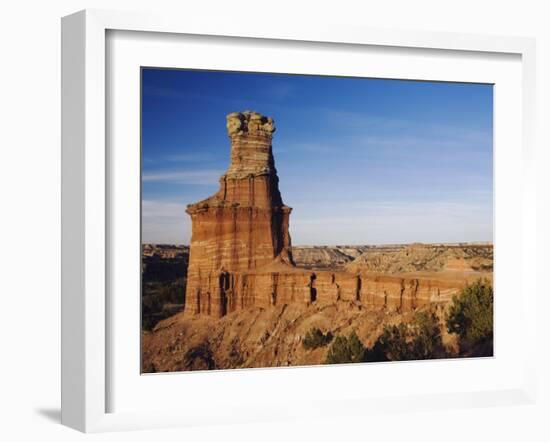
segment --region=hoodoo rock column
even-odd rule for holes
[[[228,170],[220,179],[220,190],[214,195],[202,201],[187,206],[186,212],[192,217],[192,234],[188,267],[185,312],[192,314],[205,314],[219,317],[236,308],[233,292],[247,282],[242,278],[238,278],[236,273],[248,272],[277,261],[292,265],[288,227],[291,208],[283,204],[278,185],[278,179],[272,152],[272,138],[275,128],[273,119],[254,112],[247,111],[240,113],[232,113],[227,116],[227,129],[231,142],[231,161]]]
[[[315,271],[294,267],[290,251],[289,220],[291,209],[284,204],[279,190],[271,143],[275,129],[273,120],[254,112],[242,112],[227,115],[227,128],[231,143],[231,160],[229,168],[220,179],[220,190],[210,198],[188,206],[187,213],[191,216],[192,226],[185,306],[185,315],[208,315],[218,319],[229,313],[253,307],[269,308],[285,304],[298,303],[309,305],[321,305],[343,303],[348,306],[401,312],[413,310],[428,304],[450,300],[467,282],[463,279],[417,278],[413,276],[383,275],[373,273],[324,270]]]

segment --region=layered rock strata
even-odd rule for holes
[[[268,307],[296,303],[308,305],[314,304],[331,304],[340,301],[353,301],[366,308],[391,310],[401,312],[413,310],[431,303],[446,302],[476,275],[464,277],[456,273],[450,279],[429,275],[391,275],[366,272],[361,267],[339,271],[299,269],[295,267],[292,260],[289,227],[290,208],[283,203],[278,185],[278,179],[272,152],[272,139],[275,128],[273,119],[254,112],[241,112],[227,115],[227,129],[231,144],[231,161],[227,171],[220,179],[220,189],[215,195],[186,207],[193,223],[187,279],[185,310],[186,315],[207,315],[220,318],[229,313],[255,307]]]
[[[228,170],[220,179],[220,190],[214,195],[202,201],[188,206],[186,210],[192,221],[192,234],[186,294],[186,311],[195,314],[205,314],[221,317],[227,313],[229,301],[234,295],[229,292],[236,274],[259,268],[277,260],[286,265],[292,265],[288,227],[291,208],[283,204],[278,185],[278,179],[273,157],[271,143],[275,128],[273,119],[254,112],[247,111],[242,113],[232,113],[227,116],[227,129],[231,142],[231,161]]]
[[[468,277],[463,276],[452,279],[439,278],[435,275],[418,277],[412,276],[401,276],[378,274],[358,275],[346,272],[317,271],[313,272],[304,270],[293,269],[274,271],[268,269],[249,272],[228,272],[223,288],[225,307],[224,314],[256,307],[271,307],[294,303],[305,305],[327,305],[342,301],[358,301],[363,307],[398,312],[411,311],[429,304],[445,304],[464,286],[478,278],[475,273]],[[202,300],[202,309],[199,313],[216,315],[211,296]]]

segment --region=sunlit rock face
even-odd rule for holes
[[[247,111],[240,113],[232,113],[227,116],[227,129],[231,144],[231,160],[228,170],[220,179],[220,189],[215,195],[187,207],[187,212],[192,218],[192,233],[186,295],[186,311],[195,314],[201,313],[221,317],[236,306],[231,302],[235,289],[234,285],[235,273],[250,271],[277,262],[283,265],[293,266],[290,251],[290,238],[288,230],[291,208],[284,205],[279,190],[271,143],[275,128],[273,119],[254,112]]]
[[[444,304],[467,283],[478,277],[476,273],[455,271],[443,277],[438,273],[385,274],[375,270],[387,261],[392,265],[391,256],[381,258],[367,251],[341,270],[326,268],[314,270],[296,267],[292,259],[289,220],[291,209],[283,203],[278,185],[278,178],[272,151],[272,140],[275,128],[273,119],[254,112],[246,111],[241,113],[232,113],[227,116],[227,129],[231,144],[231,161],[228,169],[220,179],[220,189],[215,195],[187,207],[187,213],[191,216],[192,226],[185,306],[185,315],[205,315],[220,318],[229,313],[255,307],[265,308],[289,304],[320,305],[351,302],[359,308],[403,312],[413,310],[431,303]],[[458,268],[457,260],[448,262],[447,267]],[[405,257],[409,257],[409,250],[404,251]]]

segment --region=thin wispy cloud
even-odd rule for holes
[[[203,162],[212,161],[216,157],[211,153],[203,151],[206,149],[196,149],[200,152],[193,152],[177,154],[172,155],[168,155],[164,157],[167,161],[174,162]]]
[[[210,151],[211,149],[202,148],[198,148],[193,152],[187,152],[175,154],[167,155],[160,155],[156,157],[152,156],[143,158],[144,162],[151,164],[158,163],[166,164],[167,163],[200,163],[211,162],[217,160],[217,157]]]
[[[263,90],[263,93],[269,98],[276,100],[283,100],[288,98],[292,95],[294,91],[294,87],[291,83],[284,81],[276,81],[267,88]]]
[[[146,220],[154,219],[158,221],[175,220],[180,221],[182,217],[185,213],[186,205],[182,203],[172,201],[143,199],[142,202],[142,215]]]
[[[223,171],[217,170],[186,170],[184,171],[152,171],[143,173],[142,178],[142,182],[158,182],[183,184],[208,185],[216,184]]]
[[[348,129],[358,129],[363,130],[374,128],[378,130],[397,129],[403,128],[409,124],[406,119],[370,114],[366,112],[355,112],[341,109],[329,108],[321,109],[321,113],[324,123],[328,125]]]
[[[144,243],[171,243],[188,244],[190,239],[190,232],[191,224],[189,216],[185,212],[186,204],[170,201],[156,200],[142,200],[142,238]]]
[[[337,144],[322,143],[310,142],[299,142],[297,143],[286,143],[280,148],[276,148],[276,152],[281,153],[290,153],[300,151],[315,153],[330,153],[335,152],[337,148]]]
[[[445,124],[423,121],[419,123],[412,114],[410,119],[387,116],[378,116],[360,112],[353,112],[335,109],[323,109],[324,124],[337,127],[339,134],[348,134],[349,138],[354,138],[356,144],[367,145],[415,145],[421,142],[444,147],[462,147],[466,145],[473,146],[485,143],[492,143],[492,130],[486,129],[472,128],[459,123]]]
[[[471,129],[460,125],[425,124],[419,127],[417,122],[384,117],[375,117],[358,113],[334,110],[330,111],[323,111],[328,115],[326,123],[336,126],[330,137],[314,141],[299,141],[285,142],[274,150],[278,153],[286,154],[298,151],[325,154],[346,155],[370,157],[390,161],[401,160],[402,165],[413,160],[421,161],[423,156],[429,156],[430,161],[441,162],[451,162],[465,160],[487,161],[492,159],[492,134],[490,130]]]
[[[492,212],[486,208],[477,206],[439,204],[421,205],[411,204],[411,207],[373,206],[369,210],[345,211],[345,216],[335,216],[332,210],[320,211],[315,217],[311,213],[304,217],[296,210],[296,215],[291,217],[290,232],[295,244],[320,244],[318,232],[323,231],[322,244],[369,244],[425,242],[448,242],[473,241],[486,241],[492,239]]]
[[[477,143],[460,139],[451,139],[440,137],[433,137],[428,134],[420,136],[385,136],[380,135],[356,136],[349,135],[341,137],[333,142],[309,142],[285,143],[282,147],[274,149],[276,152],[285,154],[300,151],[323,154],[336,154],[340,155],[345,151],[347,155],[355,156],[359,154],[372,156],[383,149],[386,160],[394,160],[390,155],[399,156],[402,161],[409,158],[416,158],[427,153],[431,154],[435,151],[439,151],[441,156],[431,159],[442,161],[453,161],[465,158],[464,152],[468,150],[470,161],[472,154],[481,160],[491,158],[493,153],[489,150],[479,150]],[[490,144],[490,137],[479,143]]]

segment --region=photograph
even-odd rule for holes
[[[494,227],[493,84],[313,75],[141,67],[141,294],[141,374],[197,371],[308,366],[493,357],[493,241]]]

